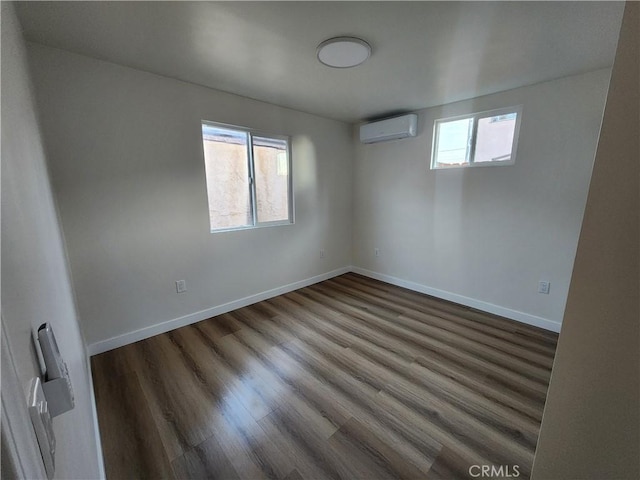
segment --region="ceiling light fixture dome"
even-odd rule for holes
[[[369,44],[360,38],[344,36],[340,37],[331,38],[322,42],[317,48],[317,57],[320,62],[330,67],[337,68],[347,68],[354,67],[361,64],[368,59],[371,53],[371,48]]]

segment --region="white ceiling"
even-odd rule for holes
[[[609,66],[612,65],[624,4],[615,2],[19,2],[18,11],[27,39],[113,62],[304,111],[351,122],[383,115],[443,104]],[[327,38],[344,35],[359,36],[371,44],[374,53],[366,63],[353,69],[330,69],[316,60],[316,46]]]

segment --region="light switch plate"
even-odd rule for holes
[[[40,379],[36,377],[32,379],[29,392],[28,405],[28,409],[38,442],[43,460],[48,479],[52,479],[55,471],[55,454],[56,442],[51,417]]]

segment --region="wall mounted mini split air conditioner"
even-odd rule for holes
[[[408,114],[401,116],[395,117],[365,124],[360,126],[360,142],[367,144],[381,142],[411,137],[415,137],[417,133],[417,114]]]

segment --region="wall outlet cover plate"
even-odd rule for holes
[[[48,479],[52,479],[55,471],[55,454],[56,442],[51,417],[40,379],[36,377],[31,382],[28,400],[28,409],[38,442],[43,460]]]

